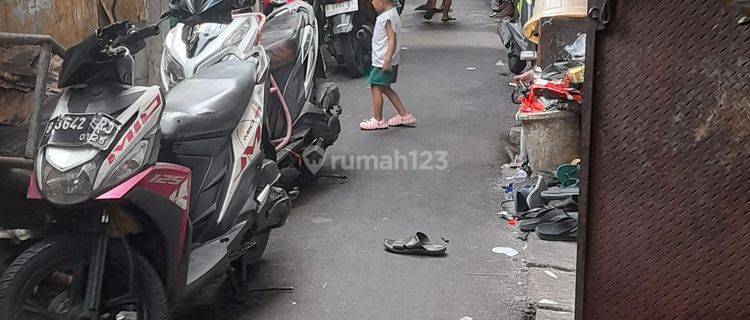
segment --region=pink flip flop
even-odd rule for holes
[[[402,126],[415,127],[416,125],[416,121],[415,117],[411,114],[406,114],[408,115],[404,116],[397,115],[388,120],[388,125],[391,126]]]
[[[370,131],[371,130],[377,130],[388,129],[389,125],[387,121],[383,120],[379,121],[374,118],[370,118],[363,121],[359,125],[362,130]]]

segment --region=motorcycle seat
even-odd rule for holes
[[[194,76],[179,83],[169,91],[165,98],[165,108],[161,123],[162,138],[167,141],[183,141],[227,135],[237,126],[251,99],[254,89],[257,63],[243,60],[229,60],[209,67]]]
[[[264,26],[260,39],[260,43],[265,49],[270,61],[270,70],[273,71],[295,60],[297,56],[301,34],[304,27],[304,17],[302,12],[285,12],[269,18]]]

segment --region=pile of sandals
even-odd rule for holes
[[[518,189],[514,198],[516,211],[512,216],[518,221],[517,225],[522,232],[534,232],[541,240],[556,241],[577,241],[578,215],[579,184],[578,173],[581,167],[577,164],[565,164],[558,167],[554,176],[547,177],[540,175],[529,185]]]

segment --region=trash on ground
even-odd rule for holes
[[[497,214],[503,219],[509,221],[513,220],[514,218],[509,212],[505,211],[501,211]]]
[[[518,239],[523,241],[527,241],[530,235],[530,232],[523,232],[519,237],[518,235]]]
[[[466,67],[466,70],[476,70],[476,67]]]
[[[495,253],[499,253],[504,254],[510,257],[512,257],[516,256],[519,252],[516,250],[511,248],[505,247],[495,247],[490,250]]]
[[[472,320],[475,318],[466,316],[464,317],[463,317],[460,319],[458,320]]]
[[[540,304],[551,304],[555,305],[558,304],[558,303],[552,300],[547,299],[543,299],[537,302]]]
[[[449,243],[450,241],[450,240],[443,237],[441,237],[441,241],[442,239],[445,243]]]
[[[545,270],[544,273],[553,278],[558,279],[559,279],[557,275],[553,272],[549,270]]]

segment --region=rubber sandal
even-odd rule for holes
[[[419,6],[414,9],[416,11],[426,11],[427,9],[427,8],[426,4],[423,4]]]
[[[554,222],[568,216],[566,212],[562,210],[558,209],[553,209],[537,215],[537,217],[535,218],[524,220],[519,223],[519,229],[523,232],[529,232],[533,231],[540,225],[545,223]]]
[[[575,200],[573,196],[560,200],[551,200],[548,204],[548,206],[560,209],[567,209],[578,208],[578,205],[576,199]]]
[[[429,9],[427,9],[427,11],[423,16],[424,19],[431,20],[435,14],[436,12],[437,14],[437,9],[433,8]]]
[[[547,212],[555,209],[554,207],[544,206],[545,207],[540,207],[531,209],[527,211],[521,212],[517,212],[512,214],[513,217],[520,221],[538,218],[547,213]]]
[[[525,187],[518,189],[515,193],[514,199],[515,201],[515,211],[518,212],[524,212],[530,210],[534,208],[529,208],[526,199],[531,189],[530,187]]]
[[[419,255],[436,256],[441,256],[446,254],[446,247],[439,244],[433,244],[427,235],[421,232],[417,232],[415,235],[408,239],[404,240],[399,240],[385,239],[383,243],[386,251],[399,254]]]
[[[397,115],[388,120],[388,125],[392,127],[399,126],[416,127],[416,121],[415,117],[411,114],[406,114],[408,115],[404,116]]]
[[[441,20],[442,22],[455,21],[456,19],[455,17],[449,16],[446,18],[442,18]]]
[[[363,120],[359,125],[362,130],[370,131],[371,130],[377,130],[388,129],[388,122],[384,120],[379,121],[374,118],[370,118],[370,119]]]
[[[555,176],[563,187],[567,186],[571,186],[570,182],[566,182],[571,179],[575,179],[578,180],[579,170],[580,172],[580,165],[564,164],[557,167],[555,171]]]
[[[531,209],[543,206],[545,202],[543,199],[541,194],[546,186],[543,183],[543,178],[541,175],[537,177],[537,180],[531,188],[528,195],[526,197],[527,206]]]
[[[578,196],[580,193],[578,185],[571,187],[564,187],[566,188],[558,187],[552,187],[545,191],[541,192],[541,197],[548,199],[564,199],[573,196]]]
[[[564,217],[554,222],[550,222],[541,224],[536,228],[536,234],[540,239],[550,241],[562,241],[575,242],[577,238],[578,217],[577,213],[571,213]]]

